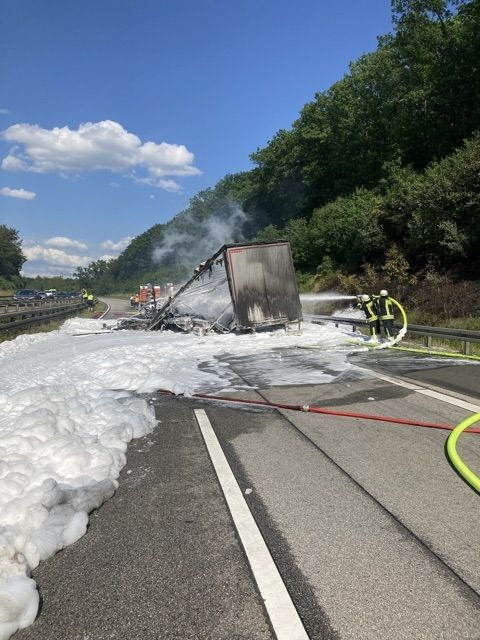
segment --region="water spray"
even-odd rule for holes
[[[326,293],[318,293],[300,294],[300,298],[301,302],[327,302],[334,301],[351,300],[355,300],[357,296],[347,295],[341,294],[325,292]]]

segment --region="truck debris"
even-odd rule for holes
[[[227,333],[233,331],[252,330],[268,327],[283,326],[287,328],[294,323],[299,325],[302,320],[302,311],[289,242],[282,241],[273,243],[244,243],[223,245],[215,254],[197,266],[191,278],[159,307],[149,325],[148,330],[172,329],[202,333],[213,331]]]

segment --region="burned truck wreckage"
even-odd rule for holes
[[[197,267],[192,277],[172,296],[160,302],[160,306],[151,313],[146,329],[151,330],[170,329],[203,333],[214,331],[224,333],[235,331],[255,330],[268,327],[299,325],[302,320],[302,313],[289,242],[249,243],[223,245],[216,253]]]

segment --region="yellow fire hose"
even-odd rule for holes
[[[450,461],[454,467],[458,472],[470,486],[480,493],[480,478],[472,471],[467,467],[458,454],[456,448],[456,444],[460,435],[468,428],[480,420],[480,413],[476,413],[460,422],[450,434],[447,440],[447,454]]]
[[[403,307],[395,298],[389,297],[389,300],[396,305],[400,312],[402,317],[403,323],[402,327],[395,338],[390,344],[392,345],[396,344],[402,340],[405,335],[407,331],[407,318],[406,313]]]
[[[438,356],[479,361],[480,357],[479,356],[469,355],[459,353],[439,351],[429,349],[415,348],[410,348],[403,346],[393,346],[392,349],[403,351],[415,353],[419,353],[425,355]]]

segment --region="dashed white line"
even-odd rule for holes
[[[239,536],[266,609],[277,640],[308,640],[308,636],[282,579],[238,485],[209,420],[204,410],[194,410],[196,418]]]

